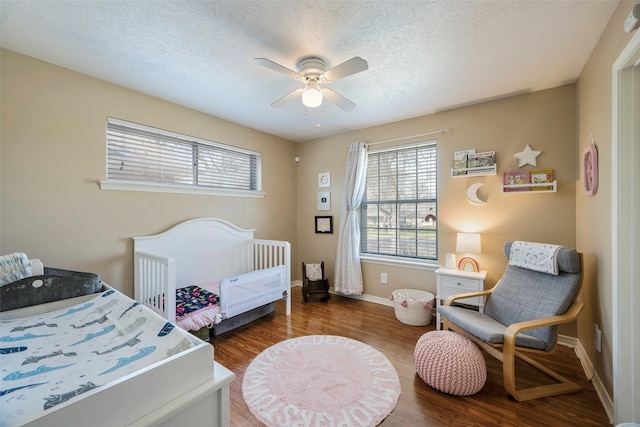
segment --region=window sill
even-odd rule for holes
[[[397,257],[366,254],[361,254],[360,258],[362,262],[367,263],[404,267],[428,270],[434,271],[441,267],[436,261],[430,260],[421,260]]]
[[[116,190],[127,191],[150,192],[172,193],[183,194],[206,195],[258,198],[264,198],[266,194],[262,192],[239,190],[210,188],[191,186],[174,185],[157,183],[149,183],[129,181],[115,181],[102,180],[98,182],[102,190]]]

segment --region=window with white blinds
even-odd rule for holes
[[[438,255],[437,238],[437,163],[436,142],[432,141],[427,143],[369,152],[365,194],[361,207],[361,253],[366,254],[387,255],[432,260],[436,260]]]
[[[261,192],[261,155],[256,152],[134,123],[108,117],[107,124],[107,180],[160,184],[189,187],[196,187],[227,190],[257,192]]]

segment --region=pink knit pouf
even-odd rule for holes
[[[424,334],[417,342],[414,352],[414,359],[416,371],[422,380],[432,387],[442,392],[454,395],[463,396],[471,395],[480,391],[486,382],[487,373],[485,360],[479,348],[470,339],[451,331],[433,331]]]

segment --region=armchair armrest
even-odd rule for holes
[[[473,297],[483,296],[485,298],[491,294],[496,287],[486,290],[462,293],[449,296],[444,302],[443,306],[449,306],[457,300],[462,299]]]
[[[504,345],[505,349],[508,347],[513,348],[515,345],[516,336],[523,331],[542,327],[567,323],[576,319],[580,313],[584,305],[582,302],[574,301],[564,314],[526,321],[512,324],[506,330],[504,334]]]

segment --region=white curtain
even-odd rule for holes
[[[359,255],[360,247],[360,234],[358,212],[364,193],[366,181],[367,159],[367,146],[362,141],[350,144],[346,167],[344,195],[339,232],[335,268],[334,287],[336,291],[346,295],[363,294],[363,281]]]

